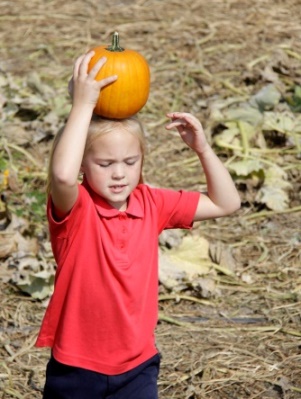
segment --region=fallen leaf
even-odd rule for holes
[[[22,125],[18,123],[12,123],[6,125],[5,129],[3,129],[3,135],[8,141],[9,142],[21,146],[31,143],[32,139],[32,135],[26,131]]]
[[[205,277],[207,278],[201,277],[194,279],[191,284],[194,290],[198,292],[203,298],[210,298],[215,296],[220,295],[220,291],[216,286],[216,284],[213,278]]]
[[[245,159],[240,161],[229,163],[228,168],[238,176],[248,176],[255,172],[259,172],[259,171],[263,170],[263,168],[262,163],[258,160],[249,159]]]
[[[187,235],[183,239],[181,244],[177,247],[170,250],[162,251],[159,252],[159,279],[162,284],[170,290],[179,291],[197,284],[200,288],[201,282],[197,283],[199,277],[208,275],[212,270],[212,263],[209,256],[209,243],[205,238],[191,235]]]
[[[17,245],[13,238],[14,237],[14,233],[0,233],[0,259],[4,259],[6,258],[16,251],[17,247]]]
[[[262,122],[263,118],[263,114],[256,108],[248,104],[244,104],[239,107],[226,110],[223,114],[225,120],[243,121],[248,123],[253,126],[257,126]]]
[[[170,249],[178,246],[181,244],[183,237],[183,231],[179,229],[167,229],[169,230],[165,230],[160,234],[159,239],[159,241],[160,245]]]
[[[263,186],[258,192],[256,196],[256,201],[262,203],[263,203],[270,209],[276,211],[282,211],[288,208],[289,202],[289,198],[288,193],[283,190],[283,189],[279,187],[267,186]]]
[[[15,283],[19,289],[37,299],[42,300],[50,296],[53,291],[54,279],[54,274],[46,271],[42,271],[35,273],[29,273],[24,280],[19,279]]]
[[[287,173],[279,166],[275,164],[271,166],[265,170],[265,176],[263,186],[259,190],[256,196],[256,201],[265,204],[269,209],[277,211],[281,211],[288,208],[289,204],[289,197],[288,192],[292,187],[291,183],[287,181]]]
[[[301,131],[301,119],[300,115],[296,116],[295,114],[288,112],[283,113],[277,112],[264,112],[264,119],[262,129],[268,131],[276,131],[283,134],[300,133]]]
[[[281,98],[281,94],[274,84],[269,84],[261,89],[261,90],[251,97],[250,101],[249,101],[251,105],[255,105],[256,106],[262,111],[270,110],[274,108],[279,102]]]
[[[229,247],[223,244],[219,241],[215,243],[210,244],[209,251],[210,256],[213,262],[233,272],[236,270],[236,263],[231,251]]]

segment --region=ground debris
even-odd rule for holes
[[[0,195],[0,391],[3,399],[40,399],[49,351],[34,348],[34,344],[45,309],[45,298],[34,299],[31,292],[24,293],[17,286],[23,270],[26,283],[30,283],[28,276],[47,272],[47,287],[51,287],[55,266],[51,254],[45,215],[45,189],[49,149],[54,136],[65,121],[71,103],[66,87],[75,57],[96,45],[108,44],[113,31],[118,30],[124,46],[142,52],[151,66],[152,85],[150,97],[140,116],[146,127],[148,153],[145,162],[145,179],[153,186],[205,190],[204,179],[198,160],[174,133],[165,131],[166,112],[180,110],[194,113],[202,120],[208,139],[233,175],[242,198],[242,209],[231,217],[195,225],[190,237],[201,237],[208,255],[205,273],[195,280],[181,277],[180,290],[161,282],[159,302],[160,320],[157,329],[158,346],[162,354],[162,364],[159,382],[160,398],[177,399],[253,399],[257,398],[296,399],[301,398],[300,360],[301,287],[300,270],[301,259],[300,210],[301,175],[300,168],[301,55],[300,0],[254,0],[251,5],[245,0],[213,1],[189,0],[184,4],[176,0],[151,1],[105,0],[101,2],[78,0],[71,2],[33,0],[0,3]],[[172,251],[177,249],[184,238],[181,234],[161,236],[161,245]]]

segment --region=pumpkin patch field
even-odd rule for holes
[[[161,399],[301,399],[301,65],[301,0],[149,0],[76,0],[69,2],[54,0],[0,1],[0,399],[41,399],[49,349],[37,349],[34,345],[44,313],[52,291],[56,266],[51,251],[45,214],[46,195],[45,190],[49,152],[55,135],[65,122],[70,108],[70,99],[67,88],[75,58],[90,49],[111,44],[113,32],[118,32],[121,47],[141,55],[145,68],[140,65],[126,82],[127,88],[144,87],[141,99],[129,92],[131,112],[137,112],[146,129],[147,151],[144,167],[144,180],[151,185],[176,189],[204,190],[206,181],[197,157],[184,144],[175,132],[165,130],[169,111],[191,112],[202,121],[208,140],[232,175],[242,200],[241,209],[229,217],[195,224],[191,231],[166,231],[160,236],[159,315],[156,337],[162,360],[158,384]],[[120,54],[124,61],[131,62],[131,53]],[[125,98],[114,107],[125,105]]]

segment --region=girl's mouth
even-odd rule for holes
[[[114,185],[110,186],[110,188],[111,192],[115,193],[119,193],[123,192],[126,186],[127,185]]]

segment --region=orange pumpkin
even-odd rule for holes
[[[105,56],[108,59],[95,78],[99,80],[112,75],[118,75],[118,79],[114,82],[101,90],[98,101],[94,110],[94,113],[107,118],[116,119],[121,119],[129,117],[141,110],[146,103],[149,95],[150,85],[150,72],[148,64],[143,56],[139,53],[133,50],[124,49],[119,46],[119,36],[117,32],[113,33],[112,45],[108,47],[104,46],[100,46],[92,49],[95,53],[89,64],[88,70],[90,70],[101,57]]]

